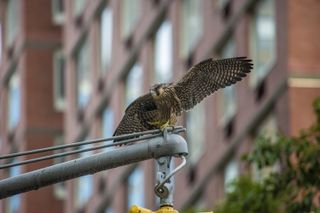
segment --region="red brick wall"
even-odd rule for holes
[[[13,134],[13,141],[8,143],[7,133],[1,135],[1,139],[5,139],[1,145],[5,148],[1,150],[11,151],[14,146],[18,147],[18,151],[27,150],[50,146],[54,145],[54,138],[59,134],[61,134],[63,126],[62,113],[55,110],[53,100],[53,53],[57,47],[61,44],[61,28],[52,24],[51,0],[29,0],[27,1],[19,1],[20,20],[19,34],[14,44],[13,57],[3,57],[1,64],[0,77],[1,87],[0,96],[4,95],[6,97],[4,87],[4,77],[8,75],[10,71],[9,66],[13,64],[13,58],[17,58],[17,71],[20,75],[21,101],[21,117],[19,125]],[[42,189],[22,194],[21,206],[20,213],[39,212],[49,212],[51,213],[63,211],[63,202],[55,197],[53,190],[53,185]],[[22,166],[22,173],[51,165],[53,161],[46,161],[44,162]],[[1,9],[1,23],[5,23],[5,9]],[[2,97],[1,105],[7,106],[7,99]],[[1,129],[5,131],[6,120],[1,122]],[[6,56],[8,52],[8,48],[4,46],[3,54]],[[5,115],[5,111],[1,107],[1,116]],[[4,212],[5,205],[1,206],[0,212]],[[27,158],[33,158],[37,156],[30,156]],[[0,6],[4,5],[2,1]]]
[[[288,58],[289,76],[308,78],[320,78],[320,41],[319,37],[320,31],[320,2],[315,0],[309,0],[303,1],[295,0],[287,1],[288,7]],[[301,86],[294,85],[290,85],[289,94],[289,109],[291,122],[290,123],[290,133],[293,135],[297,135],[302,128],[307,128],[315,119],[312,107],[312,103],[316,96],[320,96],[320,80],[318,85],[299,85]]]
[[[320,2],[316,0],[307,0],[303,1],[297,0],[287,0],[288,10],[288,63],[290,72],[292,73],[317,74],[319,75],[320,65],[319,61],[320,55],[320,41],[319,37],[320,29]]]

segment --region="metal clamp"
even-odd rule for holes
[[[168,205],[172,205],[172,203],[173,197],[172,199],[173,184],[171,178],[174,175],[185,166],[186,162],[186,160],[185,156],[181,155],[180,157],[182,160],[181,164],[171,171],[171,161],[172,157],[166,156],[168,157],[162,157],[158,159],[157,160],[158,166],[157,181],[157,185],[156,185],[154,190],[156,194],[160,199],[160,204],[161,206]]]

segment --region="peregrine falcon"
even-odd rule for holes
[[[197,104],[201,102],[204,98],[210,95],[219,89],[234,84],[239,81],[249,73],[253,67],[252,61],[244,57],[215,60],[211,58],[203,61],[190,68],[180,81],[174,83],[156,84],[151,88],[149,93],[139,97],[128,106],[120,123],[115,131],[114,136],[155,129],[164,129],[165,127],[175,125],[178,116],[180,116],[183,111],[187,111],[191,109]]]

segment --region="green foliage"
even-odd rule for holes
[[[257,183],[247,177],[241,177],[238,181],[234,182],[234,191],[227,194],[224,202],[220,204],[214,212],[217,213],[241,213],[260,212],[264,213],[279,212],[300,213],[309,212],[320,213],[320,96],[314,103],[314,108],[316,116],[316,122],[308,129],[302,131],[298,137],[292,137],[278,136],[274,142],[270,138],[264,137],[258,137],[253,151],[244,157],[246,161],[257,166],[259,170],[278,165],[278,171],[272,173],[261,182]]]
[[[244,212],[249,213],[254,213],[258,212],[263,213],[274,213],[279,209],[280,203],[279,199],[275,199],[271,191],[266,188],[263,184],[255,182],[248,177],[240,177],[237,181],[233,183],[235,190],[231,193],[227,193],[225,202],[218,206],[214,211],[216,213],[240,213]]]
[[[211,210],[204,209],[202,208],[192,207],[188,209],[182,212],[185,213],[192,213],[207,212],[211,212]]]

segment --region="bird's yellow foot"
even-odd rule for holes
[[[170,124],[169,123],[168,121],[167,123],[161,126],[160,129],[162,132],[165,139],[166,140],[167,136],[169,129],[172,133],[174,129],[174,125]]]
[[[172,127],[171,128],[175,127],[172,125],[170,125],[170,121],[167,121],[166,123],[160,126],[160,129],[163,133],[164,129]]]

